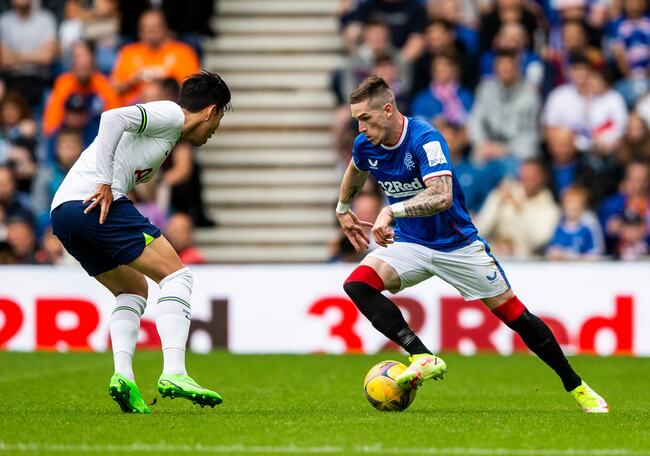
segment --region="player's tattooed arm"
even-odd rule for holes
[[[344,203],[350,203],[356,197],[363,187],[367,179],[368,173],[363,171],[358,170],[351,160],[343,178],[340,189],[339,200]]]
[[[450,208],[452,204],[452,178],[449,174],[428,179],[426,182],[426,188],[421,192],[412,198],[403,202],[404,208],[404,217],[415,217],[430,216],[446,210]]]

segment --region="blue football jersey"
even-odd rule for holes
[[[432,177],[447,175],[452,176],[453,188],[453,202],[451,208],[432,216],[396,218],[395,233],[395,241],[416,243],[439,251],[451,251],[465,246],[479,239],[476,229],[465,206],[464,194],[453,172],[447,144],[442,135],[433,127],[427,123],[416,119],[405,117],[402,134],[397,144],[391,147],[381,145],[375,146],[361,133],[355,139],[352,156],[354,165],[361,171],[369,171],[375,178],[386,194],[391,204],[409,199],[425,189],[424,181]]]

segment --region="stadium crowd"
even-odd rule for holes
[[[0,159],[0,264],[60,264],[68,259],[50,227],[49,210],[53,195],[74,162],[96,136],[101,112],[129,104],[176,98],[180,84],[186,76],[200,69],[201,36],[213,34],[209,24],[214,8],[214,0],[64,0],[0,0]],[[204,262],[200,252],[192,247],[194,226],[213,226],[214,222],[204,215],[198,166],[190,144],[180,143],[163,167],[159,179],[139,187],[136,194],[130,195],[142,213],[163,230],[186,264]]]
[[[646,0],[341,0],[339,12],[341,31],[347,54],[343,66],[332,74],[332,89],[339,103],[331,130],[343,167],[347,165],[358,126],[350,119],[347,99],[353,87],[369,74],[378,74],[391,84],[401,112],[435,125],[448,141],[456,174],[480,233],[500,256],[523,259],[544,256],[551,260],[564,260],[609,258],[633,260],[648,256],[650,245],[650,17]],[[370,182],[352,207],[362,219],[373,221],[384,203],[377,185]],[[342,235],[332,246],[333,260],[358,261],[360,257]]]

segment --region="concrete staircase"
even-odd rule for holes
[[[197,229],[197,241],[208,261],[220,263],[265,262],[320,262],[328,259],[327,243],[335,236],[333,209],[338,194],[339,174],[329,132],[334,102],[328,88],[330,71],[342,62],[339,52],[341,45],[335,11],[339,0],[219,0],[214,25],[220,37],[205,43],[204,67],[219,73],[231,87],[233,111],[226,114],[219,131],[200,151],[199,159],[203,166],[204,197],[210,214],[220,223],[217,229]]]

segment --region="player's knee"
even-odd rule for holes
[[[191,271],[188,267],[184,267],[170,274],[162,279],[159,283],[161,289],[167,285],[173,283],[188,289],[191,292],[193,285],[193,275]]]
[[[507,325],[511,325],[513,323],[523,315],[527,310],[525,306],[516,296],[512,296],[512,297],[492,310],[492,313],[496,316]]]
[[[384,288],[384,284],[382,279],[374,269],[366,265],[361,265],[356,268],[345,281],[343,287],[346,293],[353,299],[361,294],[366,294],[369,292],[381,292]]]

